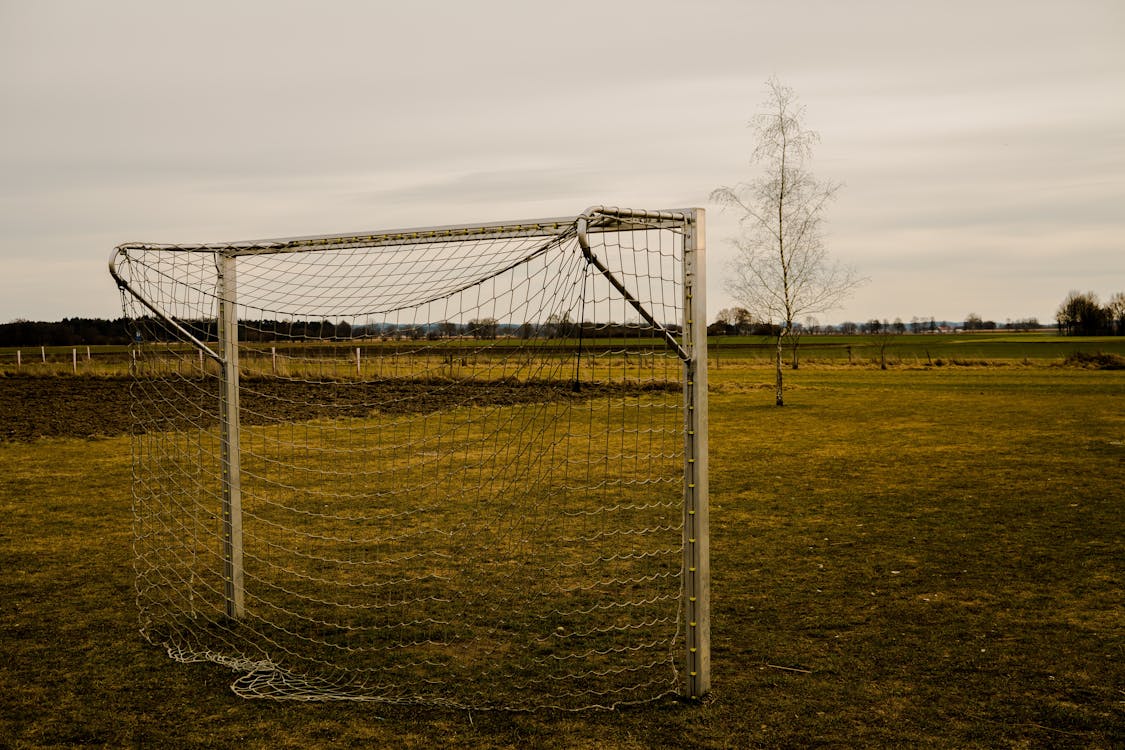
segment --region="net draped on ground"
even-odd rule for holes
[[[591,232],[584,251],[574,222],[406,233],[208,246],[126,245],[115,256],[126,314],[135,326],[134,433],[134,549],[142,633],[179,661],[214,661],[239,672],[232,688],[240,695],[305,700],[369,700],[478,708],[609,707],[679,693],[682,680],[684,576],[685,374],[675,343],[684,337],[684,222],[641,217],[616,231]],[[219,253],[237,253],[239,465],[245,610],[232,618],[224,510],[221,352],[216,340],[220,316]]]

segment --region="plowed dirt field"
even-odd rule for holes
[[[244,382],[241,399],[242,423],[294,422],[326,417],[364,417],[375,413],[423,413],[469,405],[507,405],[593,397],[643,389],[679,388],[667,384],[633,385],[583,384],[577,393],[569,383],[458,381],[420,383],[412,381],[337,382],[321,383],[265,379]],[[211,426],[205,421],[179,424],[173,416],[147,414],[144,424],[134,417],[137,403],[170,395],[156,382],[123,377],[14,376],[0,378],[0,441],[26,441],[44,437],[80,437],[113,436],[144,429],[170,429]],[[212,425],[217,417],[217,382],[197,381],[174,396],[203,405]]]

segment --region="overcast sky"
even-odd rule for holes
[[[826,217],[830,255],[857,267],[871,282],[822,322],[920,316],[961,321],[970,312],[997,321],[1035,316],[1048,323],[1068,290],[1094,291],[1104,299],[1125,288],[1125,7],[1123,0],[882,2],[699,0],[295,2],[286,0],[96,1],[0,0],[0,320],[120,315],[119,298],[105,267],[110,250],[122,241],[205,242],[571,215],[593,204],[707,208],[710,315],[734,303],[724,288],[736,218],[707,202],[711,189],[751,178],[749,121],[765,99],[765,81],[773,75],[796,91],[821,139],[810,166],[819,177],[845,183]]]

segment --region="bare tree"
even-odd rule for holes
[[[461,328],[459,324],[444,319],[439,326],[439,333],[442,338],[453,338],[458,334]]]
[[[493,317],[484,317],[486,318],[473,319],[469,321],[467,329],[470,336],[474,338],[486,340],[495,340],[497,337],[499,326],[497,319]]]
[[[784,405],[782,364],[784,342],[794,334],[794,322],[802,316],[826,312],[834,308],[863,281],[852,268],[829,261],[822,239],[823,212],[840,187],[838,183],[818,181],[804,166],[820,137],[803,125],[804,107],[799,104],[793,90],[772,79],[767,82],[768,100],[750,124],[758,141],[750,162],[761,166],[761,176],[732,187],[720,187],[712,192],[711,200],[740,212],[741,235],[737,241],[738,250],[727,289],[757,318],[776,322],[776,405]]]
[[[722,324],[726,330],[737,332],[736,326],[737,322],[737,316],[735,308],[723,308],[719,310],[715,321]]]
[[[793,326],[789,336],[789,341],[791,349],[791,358],[790,365],[791,369],[795,370],[799,369],[799,356],[798,349],[801,335],[805,333],[814,333],[818,330],[819,326],[817,319],[810,315],[805,317],[804,324],[796,324]]]
[[[1110,313],[1106,308],[1102,308],[1095,292],[1081,293],[1073,289],[1067,296],[1056,314],[1056,320],[1060,332],[1069,335],[1097,335],[1105,332],[1109,324]]]
[[[887,350],[893,340],[905,330],[905,326],[902,325],[901,320],[896,319],[896,324],[890,324],[885,320],[881,323],[876,319],[872,321],[874,327],[869,324],[869,328],[874,336],[879,350],[880,362],[880,370],[887,370]]]
[[[1125,293],[1121,292],[1116,292],[1110,299],[1106,307],[1110,323],[1114,333],[1117,335],[1125,335]]]
[[[749,311],[741,307],[734,308],[735,318],[735,324],[739,335],[748,335],[752,334],[754,326],[753,316]]]

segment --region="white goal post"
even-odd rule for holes
[[[571,217],[241,242],[186,245],[131,243],[114,248],[109,264],[133,331],[134,568],[142,634],[180,661],[214,661],[238,672],[232,688],[243,696],[299,700],[365,700],[474,708],[611,707],[669,696],[698,699],[710,690],[710,607],[704,210],[698,208],[643,210],[597,206]]]

